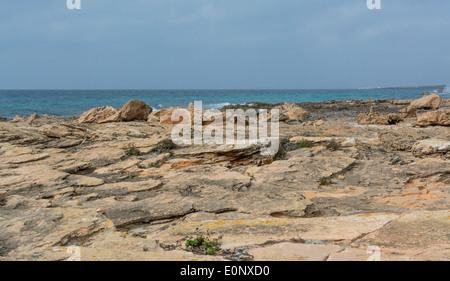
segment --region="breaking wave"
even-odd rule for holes
[[[228,102],[223,102],[225,103],[220,103],[214,104],[204,105],[205,108],[216,109],[220,109],[225,106],[234,105]]]

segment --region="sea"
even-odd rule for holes
[[[221,108],[228,105],[250,103],[255,102],[274,103],[287,102],[292,103],[325,101],[330,100],[365,99],[416,99],[422,97],[425,91],[429,93],[441,93],[450,97],[445,88],[450,90],[449,86],[427,86],[423,87],[381,88],[360,89],[294,90],[172,90],[0,90],[0,118],[13,118],[17,115],[22,116],[30,115],[34,113],[61,116],[78,116],[92,108],[104,106],[121,107],[128,101],[134,99],[142,100],[157,110],[170,107],[187,107],[190,102],[203,101],[203,108]]]

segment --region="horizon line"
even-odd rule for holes
[[[412,89],[429,88],[437,88],[446,87],[446,84],[439,85],[431,85],[409,86],[388,86],[366,87],[344,88],[215,88],[198,88],[200,89],[192,88],[156,88],[152,89],[136,88],[122,88],[118,89],[98,88],[80,88],[76,89],[52,88],[37,88],[7,89],[0,89],[0,91],[246,91],[246,90],[250,91],[267,90],[278,91],[313,90],[362,90],[385,89],[397,89],[408,88]]]

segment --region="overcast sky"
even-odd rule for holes
[[[345,88],[416,85],[432,85],[450,83],[450,1],[434,0],[382,0],[382,10],[367,10],[366,0],[125,0],[81,0],[82,10],[67,10],[66,0],[0,0],[0,89],[276,89]]]

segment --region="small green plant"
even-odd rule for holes
[[[186,248],[186,249],[190,249],[194,251],[201,252],[208,255],[213,255],[218,251],[220,250],[219,244],[215,241],[209,241],[205,238],[201,236],[191,240],[187,240],[185,244]]]
[[[126,154],[130,156],[140,156],[141,154],[141,153],[139,149],[133,146],[130,146],[130,147],[126,149]]]
[[[327,178],[320,178],[319,180],[319,184],[323,186],[328,185],[329,182]]]
[[[340,148],[340,144],[339,143],[335,141],[331,141],[331,142],[327,144],[326,148],[332,151],[335,151],[339,149]]]
[[[169,139],[165,139],[157,144],[152,150],[152,152],[163,153],[169,152],[174,149],[176,148],[176,144],[171,140]]]
[[[310,141],[301,141],[299,144],[300,148],[310,148],[314,146],[314,143]]]

